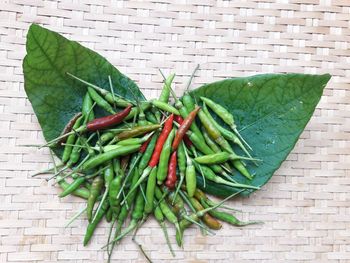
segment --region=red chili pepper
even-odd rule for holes
[[[144,153],[146,151],[147,147],[151,140],[153,136],[153,135],[149,138],[148,139],[148,140],[144,142],[141,146],[139,150],[140,153]]]
[[[187,134],[185,134],[183,138],[184,141],[187,147],[190,148],[192,145],[192,143]],[[174,121],[181,125],[183,123],[184,119],[179,115],[175,115],[174,117]]]
[[[174,114],[171,114],[165,122],[163,129],[157,140],[157,142],[150,161],[149,160],[149,165],[150,167],[154,167],[158,164],[160,155],[164,144],[168,136],[172,129],[174,117]]]
[[[92,121],[87,124],[87,130],[90,131],[94,131],[103,129],[108,127],[114,125],[121,123],[126,116],[130,113],[131,109],[131,105],[129,105],[123,110],[122,111],[112,115],[107,116],[92,120]]]
[[[174,151],[171,156],[170,161],[168,167],[168,171],[167,178],[165,184],[168,188],[169,190],[174,189],[175,185],[176,185],[177,177],[176,173],[177,161],[177,153],[178,152]]]
[[[197,106],[193,111],[189,113],[189,115],[185,118],[183,122],[180,126],[177,131],[174,139],[172,145],[172,150],[175,151],[186,133],[190,127],[195,118],[197,114],[200,109],[201,108]]]

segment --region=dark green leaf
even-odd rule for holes
[[[140,98],[145,99],[136,84],[131,80],[120,72],[104,58],[95,52],[73,41],[67,39],[57,33],[41,27],[33,23],[28,32],[26,45],[27,53],[23,63],[23,68],[25,83],[25,90],[41,126],[43,131],[44,136],[47,141],[51,140],[59,135],[68,121],[78,112],[81,111],[82,99],[86,91],[86,87],[69,77],[66,73],[68,72],[100,87],[110,90],[107,76],[111,76],[114,87],[116,93],[129,99],[133,99],[130,89]]]
[[[199,96],[205,96],[222,105],[234,115],[236,123],[241,134],[253,148],[253,155],[263,160],[259,166],[255,166],[251,162],[247,162],[247,169],[256,176],[250,181],[239,174],[235,174],[234,178],[243,183],[257,186],[261,186],[265,184],[279,167],[293,148],[303,130],[314,112],[315,108],[321,97],[324,89],[331,76],[329,74],[321,75],[287,74],[268,74],[242,78],[235,78],[209,84],[192,91],[192,95],[200,102]],[[212,194],[223,196],[227,196],[237,190],[212,183],[205,190]],[[199,183],[203,187],[202,182],[198,176]],[[236,146],[237,152],[242,154]],[[245,195],[250,194],[246,190]],[[220,120],[216,118],[221,124],[223,124]]]

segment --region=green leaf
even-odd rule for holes
[[[108,76],[111,76],[114,87],[115,93],[130,99],[134,99],[130,90],[140,98],[144,100],[144,97],[135,83],[120,72],[104,58],[95,52],[83,46],[76,42],[68,40],[59,34],[32,23],[28,33],[26,44],[27,54],[23,62],[23,68],[25,84],[25,90],[41,126],[43,131],[44,136],[47,141],[51,140],[60,135],[61,132],[66,124],[75,114],[81,110],[82,100],[86,92],[86,87],[69,77],[66,73],[68,72],[100,87],[109,90]],[[56,154],[60,155],[60,151],[55,150]]]
[[[249,77],[228,79],[203,86],[191,92],[198,102],[200,96],[205,96],[222,105],[234,115],[236,124],[241,134],[252,147],[254,156],[263,160],[258,166],[246,161],[248,170],[256,176],[250,181],[236,172],[234,178],[243,183],[258,186],[264,185],[281,165],[295,145],[300,135],[311,117],[327,83],[331,77],[329,74],[321,75],[287,74],[266,74]],[[206,186],[205,191],[215,195],[227,196],[238,190],[233,188],[211,183]],[[202,177],[197,177],[200,185],[203,189]],[[220,118],[215,118],[220,123],[224,125]],[[238,148],[234,147],[238,153],[243,154]],[[243,195],[247,195],[251,192],[245,191]]]

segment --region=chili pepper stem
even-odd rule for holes
[[[84,208],[80,210],[64,225],[64,228],[66,228],[71,224],[81,215],[86,211],[87,207],[84,207]]]
[[[180,189],[185,177],[186,176],[182,174],[182,176],[180,173],[180,180],[177,186],[172,202],[172,205],[174,205],[175,200],[177,195],[178,195]]]
[[[151,167],[147,167],[143,172],[142,174],[136,183],[129,191],[127,195],[125,197],[120,204],[123,205],[126,201],[128,197],[132,192],[136,190],[136,189],[147,177],[150,173],[152,169]]]
[[[92,221],[93,222],[95,221],[98,213],[102,207],[102,205],[106,198],[107,198],[108,192],[108,190],[110,189],[106,188],[101,200],[96,210],[93,218]]]
[[[47,182],[56,177],[63,172],[68,169],[69,169],[69,166],[65,165],[67,166],[64,167],[60,170],[50,177],[46,179]]]
[[[73,133],[78,133],[82,132],[87,128],[85,127],[87,126],[83,125],[78,128],[79,129],[73,130],[65,134],[59,136],[55,138],[43,145],[38,148],[41,149],[41,148],[49,146],[49,147],[54,146],[50,144],[53,144],[58,141],[69,136],[70,135],[75,134]]]
[[[252,148],[251,147],[244,139],[240,134],[238,131],[236,126],[231,126],[230,128],[232,129],[243,143],[244,144],[252,151]]]
[[[55,168],[55,167],[51,167],[51,168],[46,169],[35,173],[30,176],[33,177],[34,177],[38,175],[45,174],[46,174],[53,171]],[[65,164],[61,163],[57,165],[56,165],[56,169],[59,167],[61,167]]]
[[[112,236],[113,228],[114,225],[116,221],[116,219],[115,217],[110,225],[109,233],[108,235],[107,244],[111,243],[110,242],[111,236]],[[115,246],[111,246],[111,249],[108,244],[107,246],[107,248],[108,260],[109,260],[113,249],[114,247]]]
[[[235,180],[230,176],[228,176],[230,175],[224,172],[220,174],[222,175],[222,176],[231,182],[236,183],[238,182]]]
[[[103,91],[101,92],[105,91],[105,90],[95,85],[80,78],[68,72],[66,72],[66,74],[75,79],[81,82],[99,92],[100,92]],[[118,94],[114,94],[115,96],[125,99],[127,99]],[[131,101],[130,103],[132,104]]]
[[[236,192],[230,195],[221,201],[219,202],[215,205],[209,208],[204,209],[200,211],[199,212],[199,213],[204,215],[206,213],[221,206],[223,204],[228,200],[244,191],[245,190],[241,190],[241,191]]]
[[[180,190],[180,192],[179,193],[189,207],[192,211],[194,213],[196,213],[196,211],[192,204],[191,203],[187,196],[187,194],[186,194]],[[201,231],[207,230],[205,225],[202,223],[196,222],[195,224],[199,225],[201,230],[203,230]],[[188,218],[186,218],[189,222],[190,220],[193,223],[193,219],[192,221],[191,220],[190,216],[188,220]],[[204,232],[201,233],[204,235]],[[182,233],[181,231],[178,233]],[[181,235],[181,239],[182,241],[182,237]]]
[[[200,66],[201,65],[197,64],[190,77],[187,83],[185,90],[185,92],[189,92],[188,91],[191,85],[193,79]]]
[[[134,170],[140,159],[142,155],[140,153],[135,160],[136,161],[132,164],[131,165],[127,174],[124,180],[120,190],[118,194],[117,193],[117,198],[119,198],[121,193],[122,193],[126,184],[127,180]],[[126,197],[125,196],[123,202],[125,201],[127,196],[128,196],[129,192]],[[122,202],[121,205],[123,204]]]
[[[145,201],[146,203],[147,201],[147,199],[144,191],[142,186],[140,184],[139,188],[142,195]]]
[[[220,207],[221,209],[225,209],[231,211],[242,213],[242,210],[236,209],[225,205],[221,205]],[[211,207],[217,205],[217,203],[212,201],[208,199],[209,200],[205,200],[205,203],[209,205]]]
[[[203,182],[203,186],[205,189],[206,185],[206,179],[202,170],[200,166],[200,171],[202,178]],[[192,145],[191,149],[193,154],[195,158],[198,157],[195,147]],[[184,145],[185,152],[186,154],[186,148]]]
[[[166,242],[173,257],[175,257],[175,254],[172,247],[169,237],[166,227],[165,222],[161,222],[159,223],[164,234],[166,241]]]
[[[137,222],[135,220],[131,220],[129,226],[126,228],[125,229],[119,236],[114,239],[108,244],[106,246],[102,247],[102,249],[108,245],[114,243],[112,242],[117,242],[123,238],[125,236],[135,229],[137,225]]]
[[[149,263],[153,263],[152,261],[146,253],[143,248],[141,244],[139,243],[134,239],[135,240],[132,240],[138,247],[143,255],[147,260]]]
[[[208,232],[209,234],[214,235],[215,235],[215,232],[214,232],[204,225],[194,220],[190,217],[186,215],[183,215],[183,219],[184,218],[194,224],[198,226],[202,229]]]

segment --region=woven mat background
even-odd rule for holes
[[[333,77],[327,87],[314,115],[293,151],[269,183],[260,191],[248,198],[231,202],[235,207],[244,210],[240,218],[247,220],[263,220],[266,224],[239,228],[226,225],[214,236],[202,237],[197,227],[185,232],[185,249],[176,248],[176,258],[171,257],[159,227],[152,218],[140,229],[138,239],[154,262],[270,262],[350,262],[350,149],[350,86],[350,2],[346,0],[296,0],[234,1],[190,0],[185,1],[157,0],[150,1],[66,0],[58,1],[0,0],[0,235],[0,262],[103,262],[106,254],[99,249],[106,242],[107,224],[100,225],[89,247],[81,246],[86,224],[85,218],[78,219],[70,228],[63,227],[69,218],[84,205],[80,199],[69,197],[61,200],[56,196],[59,190],[40,178],[32,179],[30,174],[49,165],[50,159],[47,150],[36,151],[19,145],[45,142],[23,88],[22,61],[25,54],[25,37],[30,23],[36,22],[78,41],[105,56],[118,68],[137,82],[149,99],[160,94],[161,80],[158,67],[166,73],[176,71],[175,89],[179,95],[196,63],[202,64],[193,86],[233,76],[242,76],[266,72],[332,73]],[[128,236],[116,249],[113,259],[128,262],[145,262],[138,249]],[[169,233],[174,243],[174,229]]]

